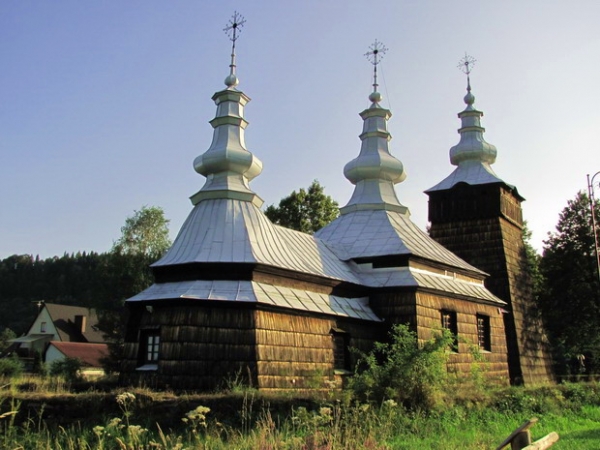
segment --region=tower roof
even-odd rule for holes
[[[373,83],[373,90],[369,97],[371,106],[360,113],[364,122],[363,131],[359,137],[362,142],[359,156],[345,165],[344,174],[355,187],[354,192],[347,205],[339,209],[342,215],[355,211],[366,211],[383,210],[394,211],[405,214],[409,214],[408,209],[399,202],[394,189],[394,185],[403,181],[406,177],[403,165],[399,160],[390,154],[388,146],[391,136],[387,129],[387,122],[391,116],[391,112],[379,106],[382,98],[377,89],[377,68],[383,56],[387,50],[377,39],[370,47],[370,51],[365,54],[372,63],[374,68]]]
[[[232,42],[232,49],[229,75],[225,79],[226,89],[215,93],[212,98],[217,106],[216,116],[210,122],[214,129],[212,142],[209,149],[194,160],[194,169],[208,179],[202,189],[191,197],[192,203],[196,205],[203,200],[219,198],[234,199],[251,202],[260,207],[264,201],[249,188],[249,182],[262,172],[262,162],[245,147],[244,133],[248,123],[244,117],[244,107],[251,99],[235,87],[240,83],[236,75],[235,52],[235,44],[245,20],[236,11],[225,30],[229,35]]]
[[[413,256],[449,267],[453,267],[479,274],[484,274],[458,257],[433,240],[410,220],[408,208],[400,204],[393,186],[407,178],[402,163],[389,153],[388,144],[391,137],[387,129],[387,121],[392,113],[380,106],[381,96],[377,91],[377,66],[384,48],[377,40],[366,55],[372,59],[374,67],[373,91],[370,95],[371,106],[361,113],[364,121],[363,132],[360,136],[362,143],[359,156],[346,165],[344,174],[356,186],[349,203],[340,210],[342,215],[314,235],[338,248],[338,255],[341,259],[362,261],[387,256]]]
[[[514,187],[509,185],[496,175],[491,166],[496,161],[497,151],[495,146],[487,142],[483,135],[486,129],[481,126],[481,119],[483,112],[479,111],[474,107],[475,97],[472,92],[470,81],[470,74],[475,61],[471,56],[465,55],[458,66],[467,76],[467,93],[464,98],[466,108],[457,115],[461,120],[461,127],[458,131],[460,138],[459,143],[450,149],[450,162],[457,167],[451,174],[442,181],[425,192],[427,193],[449,189],[459,183],[465,183],[471,185],[477,185],[497,183],[502,183],[517,191]]]

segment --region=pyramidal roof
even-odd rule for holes
[[[205,185],[190,198],[194,206],[170,249],[154,266],[157,282],[127,301],[140,302],[176,299],[253,302],[374,321],[380,320],[370,309],[367,297],[342,297],[315,290],[287,287],[286,283],[257,281],[245,275],[235,279],[229,279],[228,271],[233,263],[254,270],[258,266],[267,271],[271,268],[281,275],[287,273],[293,280],[306,276],[314,282],[319,279],[326,283],[345,283],[356,286],[420,286],[446,292],[451,292],[500,304],[504,303],[486,290],[482,281],[484,273],[469,265],[434,241],[410,221],[408,209],[399,202],[393,186],[406,178],[402,163],[390,154],[387,144],[391,138],[386,128],[391,112],[380,106],[381,96],[377,91],[375,63],[374,89],[369,98],[372,105],[360,114],[364,119],[361,153],[345,167],[345,175],[355,186],[354,194],[337,219],[313,236],[272,224],[260,209],[262,201],[248,183],[261,172],[262,164],[245,146],[244,131],[248,123],[242,114],[249,98],[237,89],[238,81],[235,71],[235,31],[230,72],[225,80],[226,88],[212,97],[217,106],[216,117],[210,122],[214,129],[212,143],[208,150],[194,160],[195,171],[206,177]],[[356,259],[387,255],[414,255],[451,269],[432,271],[406,267],[395,267],[391,270],[373,271]],[[469,280],[455,276],[455,267],[470,275]],[[242,23],[236,13],[232,26],[237,33]],[[214,275],[220,267],[223,275]],[[372,51],[381,50],[376,44]]]
[[[262,162],[245,147],[244,132],[248,124],[244,117],[244,107],[251,99],[237,88],[239,81],[235,72],[235,43],[244,21],[236,12],[228,30],[233,30],[230,72],[225,79],[226,89],[215,93],[212,98],[217,106],[216,116],[210,123],[214,129],[212,142],[208,150],[194,160],[194,169],[206,178],[205,185],[190,198],[194,206],[170,249],[153,267],[160,267],[194,263],[240,263],[261,264],[328,278],[359,282],[348,266],[343,264],[325,244],[311,236],[275,225],[259,209],[264,201],[249,187],[249,182],[262,172]]]
[[[360,114],[364,122],[362,134],[359,136],[362,142],[359,156],[345,166],[344,173],[346,177],[356,187],[347,205],[341,208],[341,215],[330,224],[317,232],[315,236],[343,249],[337,253],[344,260],[364,260],[385,256],[414,255],[430,261],[481,273],[478,269],[470,265],[436,242],[410,220],[410,212],[398,199],[394,185],[405,180],[406,174],[402,163],[390,153],[388,146],[391,136],[387,129],[387,122],[391,116],[391,112],[380,105],[383,96],[377,91],[377,65],[385,48],[376,40],[367,56],[373,55],[374,73],[373,92],[368,96],[372,104]]]
[[[496,161],[497,151],[496,147],[486,141],[483,135],[486,129],[481,126],[481,119],[483,112],[479,111],[474,107],[475,97],[472,93],[470,81],[470,73],[475,60],[467,54],[458,65],[467,76],[467,93],[464,98],[466,108],[457,115],[461,120],[461,127],[458,131],[460,138],[459,143],[450,149],[450,162],[457,167],[449,176],[433,187],[425,191],[427,193],[450,189],[461,182],[471,185],[479,185],[497,183],[501,183],[506,185],[516,192],[516,188],[504,182],[494,171],[491,166]]]

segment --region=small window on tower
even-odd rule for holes
[[[477,314],[477,327],[478,343],[480,350],[491,351],[491,339],[490,320],[488,316]]]
[[[443,310],[441,312],[441,325],[443,329],[449,330],[452,334],[454,338],[452,343],[451,350],[458,353],[458,336],[457,315],[455,311]]]
[[[47,322],[41,322],[40,327],[40,331],[41,333],[45,333],[46,331],[47,326]]]

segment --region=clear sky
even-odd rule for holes
[[[210,96],[222,88],[229,64],[230,42],[222,30],[235,9],[247,19],[237,46],[239,88],[253,99],[246,109],[248,149],[261,159],[265,170],[250,185],[269,205],[316,178],[342,206],[349,200],[353,187],[343,176],[343,166],[359,154],[362,122],[358,113],[369,105],[373,68],[363,55],[376,38],[390,48],[380,66],[383,106],[392,110],[390,151],[403,162],[409,178],[395,188],[401,202],[410,208],[414,222],[424,228],[427,223],[427,197],[423,192],[450,174],[449,149],[459,141],[457,113],[464,109],[465,77],[456,67],[466,51],[477,60],[471,78],[476,107],[484,112],[485,139],[499,149],[494,171],[526,198],[524,215],[534,233],[533,244],[539,249],[568,199],[587,187],[586,174],[600,171],[600,2],[596,0],[409,1],[305,0],[208,1],[188,0],[27,1],[3,0],[0,9],[0,258],[26,253],[45,257],[80,251],[109,251],[127,217],[144,205],[163,206],[174,238],[192,207],[188,198],[204,184],[204,178],[192,170],[193,159],[210,147],[215,106]]]

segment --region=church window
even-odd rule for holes
[[[47,328],[47,322],[41,322],[40,327],[40,331],[41,333],[45,333]]]
[[[490,320],[488,316],[477,314],[477,331],[478,343],[480,350],[491,351],[491,341]]]
[[[349,345],[350,335],[346,331],[336,328],[332,328],[331,333],[333,343],[334,363],[334,370],[350,370],[350,364]]]
[[[147,329],[145,330],[141,330],[140,337],[140,363],[143,365],[155,365],[158,363],[160,351],[160,329]]]
[[[458,336],[457,315],[455,311],[445,310],[441,310],[441,324],[442,328],[448,330],[452,333],[453,337],[453,341],[451,346],[451,350],[458,353]]]

